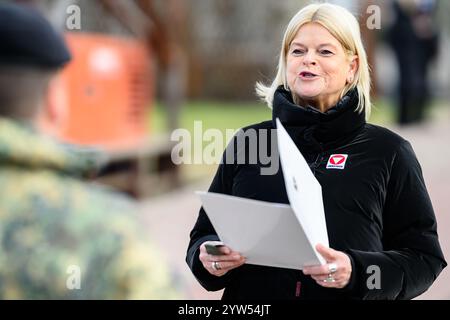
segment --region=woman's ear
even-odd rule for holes
[[[349,83],[353,82],[355,76],[358,70],[359,66],[359,59],[357,55],[355,55],[350,58],[350,60],[349,71],[347,77],[347,83]]]

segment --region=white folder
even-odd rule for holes
[[[203,206],[221,241],[234,250],[239,252],[247,258],[247,263],[252,264],[295,269],[301,269],[305,266],[327,263],[314,247],[318,244],[329,245],[323,206],[321,186],[312,173],[307,163],[282,125],[277,118],[277,133],[278,145],[287,194],[291,205],[260,201],[210,192],[197,192],[201,199]]]

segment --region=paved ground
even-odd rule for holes
[[[198,284],[185,263],[184,259],[190,231],[196,219],[200,203],[193,191],[198,190],[203,190],[208,187],[209,181],[195,186],[190,186],[160,197],[142,202],[143,216],[150,232],[163,250],[173,269],[178,275],[177,283],[184,292],[186,299],[217,299],[221,297],[221,292],[207,292]],[[450,233],[448,229],[450,225],[450,152],[449,144],[450,138],[450,113],[447,112],[440,116],[439,120],[424,126],[405,129],[390,128],[400,134],[411,142],[422,165],[424,175],[437,217],[440,239],[446,258],[450,262]],[[431,288],[418,299],[450,299],[450,267],[447,267]]]

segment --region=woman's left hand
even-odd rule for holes
[[[315,249],[324,257],[328,264],[323,265],[304,267],[302,272],[306,275],[309,275],[321,286],[328,288],[344,288],[349,283],[352,271],[351,261],[347,254],[324,246],[320,244],[318,244]]]

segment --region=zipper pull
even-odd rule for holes
[[[299,281],[297,281],[296,286],[295,296],[298,297],[300,297],[301,291],[301,282]]]

